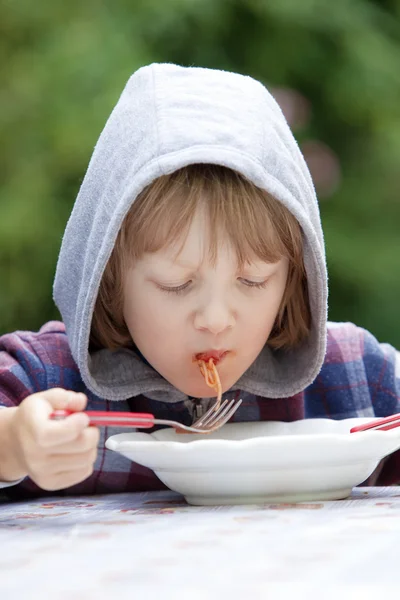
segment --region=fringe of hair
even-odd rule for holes
[[[216,165],[194,164],[159,178],[142,191],[130,209],[123,223],[114,248],[103,275],[93,315],[90,342],[91,349],[128,347],[134,345],[123,317],[123,277],[125,269],[146,253],[156,252],[164,247],[181,242],[177,249],[177,256],[184,245],[195,211],[201,206],[206,209],[210,234],[209,258],[212,263],[216,261],[221,234],[227,236],[236,252],[239,268],[256,257],[267,262],[274,262],[285,255],[289,260],[289,271],[285,290],[277,317],[267,343],[273,348],[293,348],[308,336],[311,323],[307,282],[303,258],[303,242],[301,228],[294,216],[279,202],[235,171]]]

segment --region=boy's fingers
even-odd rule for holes
[[[91,449],[90,451],[73,453],[68,455],[64,454],[53,454],[46,460],[46,474],[56,474],[65,471],[74,471],[94,464],[97,456],[97,449]]]
[[[30,433],[35,442],[42,448],[47,448],[58,445],[67,444],[78,438],[81,433],[89,424],[89,418],[83,411],[88,400],[84,394],[77,393],[59,388],[53,388],[43,392],[32,395],[24,401],[24,411]],[[50,416],[53,410],[67,409],[77,411],[73,414],[59,420],[52,420]]]
[[[59,388],[55,388],[41,393],[34,394],[27,398],[22,404],[24,408],[24,412],[34,423],[43,420],[49,420],[50,416],[54,410],[64,410],[81,411],[85,408],[87,401],[85,394],[64,390]]]
[[[67,409],[75,411],[81,411],[86,407],[87,399],[83,393],[78,393],[60,388],[53,388],[33,395],[31,398],[35,400],[42,399],[46,401],[50,406],[52,410],[49,410],[49,414],[55,409]]]
[[[57,421],[49,419],[48,415],[44,418],[39,418],[35,420],[32,434],[37,444],[43,448],[48,448],[69,443],[77,439],[81,433],[89,424],[89,417],[83,412],[77,412],[63,419]]]
[[[68,443],[59,445],[54,449],[54,453],[57,453],[57,455],[69,455],[81,452],[86,452],[92,449],[97,449],[100,437],[100,430],[96,427],[92,426],[84,429],[77,437],[72,444]]]
[[[85,394],[81,393],[79,393],[71,392],[70,395],[68,403],[68,409],[74,411],[82,411],[86,408],[87,402],[87,398]]]
[[[34,481],[42,488],[49,491],[53,491],[66,488],[79,483],[88,478],[93,472],[93,465],[89,465],[81,469],[57,473],[57,475],[53,475],[49,478],[34,478]]]

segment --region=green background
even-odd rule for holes
[[[1,86],[0,99],[1,178],[0,195],[0,333],[18,329],[37,329],[48,319],[59,317],[52,300],[52,279],[64,228],[97,139],[130,74],[140,66],[155,61],[228,69],[255,76],[273,90],[293,90],[307,103],[308,115],[293,128],[302,148],[315,139],[329,148],[340,170],[340,181],[321,193],[320,200],[330,276],[330,320],[350,320],[369,329],[380,339],[400,347],[400,268],[400,1],[330,0],[145,0],[114,0],[40,3],[3,1],[0,7]]]

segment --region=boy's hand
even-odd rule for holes
[[[53,389],[34,394],[26,398],[15,411],[11,421],[12,436],[11,441],[21,476],[28,475],[37,485],[46,490],[57,490],[77,484],[91,475],[96,458],[99,439],[99,430],[95,427],[88,427],[89,419],[86,414],[78,412],[58,421],[49,418],[54,409],[67,409],[80,412],[86,407],[87,399],[85,395],[58,388]]]

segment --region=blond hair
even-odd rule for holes
[[[125,269],[147,253],[156,252],[181,239],[183,245],[195,212],[199,206],[206,208],[210,230],[209,259],[215,263],[221,233],[226,234],[236,252],[239,268],[256,257],[267,262],[277,262],[283,255],[289,259],[289,267],[286,287],[274,326],[267,342],[272,348],[290,348],[298,344],[308,335],[311,321],[305,270],[303,260],[303,245],[301,228],[295,217],[279,202],[235,171],[218,165],[194,164],[158,178],[143,190],[134,202],[122,224],[114,248],[103,275],[93,315],[91,335],[91,348],[116,348],[133,346],[133,341],[123,318],[123,280]]]

